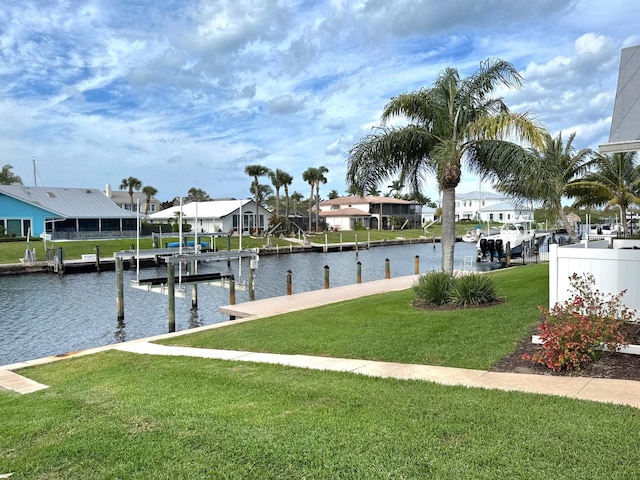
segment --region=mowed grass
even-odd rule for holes
[[[640,465],[636,436],[640,423],[639,409],[548,396],[443,386],[426,382],[375,378],[340,372],[325,372],[272,365],[189,358],[146,356],[113,351],[26,369],[22,373],[51,387],[26,396],[0,392],[0,473],[15,472],[12,478],[49,479],[299,479],[551,479],[636,478]]]
[[[13,478],[56,479],[218,479],[550,479],[635,478],[640,470],[640,455],[635,434],[640,427],[640,409],[550,396],[446,386],[426,382],[376,378],[342,372],[329,372],[272,365],[181,357],[165,357],[111,351],[23,369],[20,373],[50,387],[26,396],[0,391],[0,474],[14,472]],[[513,348],[537,319],[536,304],[546,301],[548,266],[539,265],[492,272],[506,298],[505,304],[477,310],[426,312],[411,307],[411,291],[386,294],[222,328],[181,338],[180,343],[201,346],[344,356],[484,368]]]
[[[511,352],[539,320],[538,305],[548,306],[548,264],[538,264],[487,273],[494,278],[499,291],[506,301],[502,304],[482,308],[450,310],[423,310],[411,306],[415,294],[410,290],[381,294],[311,309],[267,318],[211,330],[160,341],[158,343],[195,347],[354,358],[478,369],[488,369],[497,361]]]

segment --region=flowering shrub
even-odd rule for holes
[[[571,287],[575,292],[574,296],[562,303],[558,303],[550,310],[543,307],[538,307],[543,315],[543,320],[539,328],[542,347],[532,355],[523,355],[523,358],[542,364],[555,371],[564,370],[578,370],[587,363],[597,359],[603,352],[604,348],[614,352],[627,344],[621,331],[621,327],[624,323],[633,319],[635,312],[625,307],[621,301],[626,289],[616,295],[607,295],[594,288],[594,278],[590,273],[580,276],[574,273],[570,278]]]

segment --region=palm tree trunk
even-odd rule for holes
[[[255,177],[255,204],[254,225],[254,232],[257,233],[258,227],[257,223],[258,221],[258,208],[259,186],[258,179],[259,178]]]
[[[286,205],[285,206],[285,230],[288,231],[289,227],[289,196],[288,187],[286,184],[284,187]]]
[[[627,237],[627,231],[628,233],[626,218],[627,213],[627,209],[626,206],[620,206],[621,214],[621,222],[623,230],[623,233],[624,237]]]
[[[316,186],[316,191],[315,212],[315,217],[316,231],[320,230],[319,229],[319,183],[317,183]]]
[[[567,216],[560,202],[557,202],[556,206],[558,210],[559,215],[571,240],[571,243],[578,243],[578,239],[577,235],[574,230],[567,218]]]
[[[442,254],[442,271],[446,273],[453,273],[454,255],[454,251],[456,238],[455,221],[455,187],[450,187],[442,189],[442,236],[441,240]]]
[[[315,185],[311,184],[311,190],[309,202],[309,209],[308,213],[309,219],[309,224],[308,228],[309,232],[312,232],[312,210],[313,196],[314,186]]]

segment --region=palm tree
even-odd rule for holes
[[[462,79],[456,69],[448,68],[442,72],[431,87],[403,94],[391,99],[384,109],[381,128],[363,139],[350,150],[347,165],[347,184],[357,184],[363,191],[395,176],[413,191],[419,191],[427,174],[434,175],[442,194],[442,270],[452,272],[456,236],[455,227],[455,190],[460,181],[463,161],[475,173],[486,177],[494,172],[494,164],[511,155],[522,155],[524,148],[502,139],[521,139],[533,144],[540,144],[542,129],[533,123],[527,115],[511,113],[501,99],[490,96],[498,86],[520,88],[522,78],[510,63],[497,59],[483,61],[475,74]],[[396,116],[409,120],[406,126],[389,127],[385,124]]]
[[[597,155],[592,164],[594,171],[586,175],[577,186],[577,199],[573,206],[579,207],[586,206],[604,206],[609,207],[617,205],[620,209],[623,234],[627,235],[627,226],[626,217],[628,208],[632,204],[640,204],[640,166],[636,162],[636,152],[628,152],[624,153],[615,153],[608,155]]]
[[[305,197],[300,192],[294,191],[295,192],[291,193],[290,198],[293,203],[293,211],[294,215],[297,215],[297,211],[298,203]]]
[[[289,226],[289,207],[290,203],[289,194],[289,187],[293,181],[293,176],[283,171],[280,176],[280,181],[284,189],[285,197],[285,229],[288,230]]]
[[[264,206],[268,198],[273,194],[273,190],[270,185],[262,184],[258,184],[258,201],[257,205],[265,207]],[[255,189],[253,188],[248,189],[251,193],[255,193]]]
[[[336,190],[334,189],[330,191],[328,195],[328,199],[332,200],[340,197],[339,192]]]
[[[403,181],[399,180],[393,180],[389,186],[388,184],[389,191],[389,195],[394,197],[395,198],[400,198],[400,193],[404,187]]]
[[[138,179],[131,176],[127,178],[123,178],[119,187],[122,191],[127,189],[130,197],[130,210],[134,212],[133,194],[134,190],[139,191],[142,186],[142,182]]]
[[[252,188],[253,188],[256,207],[256,210],[254,216],[254,229],[257,230],[258,228],[258,217],[259,195],[259,182],[258,177],[264,176],[268,174],[270,170],[266,167],[259,165],[247,165],[244,170],[247,175],[253,177]]]
[[[154,186],[147,185],[142,188],[142,192],[145,194],[146,198],[145,211],[145,215],[147,215],[149,210],[150,202],[152,197],[157,194],[157,190]]]
[[[276,215],[280,217],[280,197],[279,192],[281,187],[285,187],[285,193],[288,189],[287,181],[289,185],[293,181],[293,177],[286,172],[277,168],[275,171],[271,170],[268,173],[275,191],[276,205]]]
[[[0,171],[0,185],[23,185],[21,177],[13,173],[13,166],[9,164],[5,164]]]
[[[313,167],[310,167],[302,173],[302,179],[310,185],[309,209],[308,212],[308,231],[311,232],[312,230],[312,209],[313,197],[314,193],[315,179],[317,175],[317,169]]]
[[[315,185],[316,198],[315,199],[315,216],[316,230],[320,229],[319,228],[319,210],[320,212],[319,205],[320,201],[319,188],[321,183],[326,184],[328,179],[323,175],[329,171],[325,166],[321,166],[316,169],[317,171],[317,175]]]
[[[516,161],[508,160],[504,167],[498,175],[499,179],[495,186],[496,190],[513,196],[542,202],[543,206],[557,212],[573,243],[579,240],[568,219],[562,204],[562,197],[572,198],[578,196],[582,188],[582,178],[588,171],[593,153],[591,149],[574,150],[573,143],[576,133],[572,133],[564,144],[561,133],[554,137],[548,134],[544,134],[544,143],[541,149],[529,149],[528,154],[520,157]]]
[[[319,187],[320,183],[326,183],[328,179],[323,175],[329,171],[324,165],[319,167],[310,167],[302,173],[303,180],[310,184],[309,211],[309,229],[311,232],[312,222],[312,206],[314,202],[314,192],[315,190],[316,221],[315,223],[316,231],[319,227]]]

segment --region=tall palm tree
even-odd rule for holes
[[[294,191],[295,192],[291,193],[290,198],[293,203],[293,214],[297,216],[297,211],[298,203],[305,197],[300,192]]]
[[[526,155],[518,157],[517,161],[508,160],[499,174],[499,178],[495,186],[496,190],[513,196],[542,202],[543,206],[557,212],[573,243],[578,241],[577,233],[572,228],[562,204],[562,197],[573,198],[579,196],[583,187],[582,177],[587,173],[592,160],[593,151],[589,149],[576,150],[573,145],[576,133],[572,133],[564,144],[561,133],[554,137],[548,134],[544,135],[543,147],[539,149],[531,148]]]
[[[597,155],[592,164],[593,171],[585,176],[578,184],[576,190],[577,201],[573,205],[577,207],[588,206],[618,206],[620,210],[623,233],[627,235],[627,226],[626,217],[628,208],[632,204],[640,204],[640,166],[636,161],[636,152],[627,152],[625,153],[615,153],[608,155]]]
[[[135,177],[131,176],[127,178],[123,178],[119,187],[122,190],[128,190],[130,198],[130,210],[134,212],[134,207],[133,196],[134,190],[139,191],[142,187],[142,182]]]
[[[312,230],[312,207],[314,192],[315,180],[317,176],[317,169],[313,167],[308,167],[302,174],[302,179],[310,185],[309,209],[308,210],[308,231],[311,232]]]
[[[142,192],[144,193],[146,197],[145,210],[145,215],[149,214],[148,213],[151,200],[152,197],[158,193],[158,190],[154,187],[149,185],[142,187]]]
[[[284,189],[285,197],[285,229],[288,230],[289,226],[289,213],[290,213],[289,209],[290,205],[289,192],[289,187],[293,181],[293,176],[283,171],[280,178],[282,185]]]
[[[280,188],[285,187],[285,192],[289,191],[287,183],[291,184],[293,177],[286,172],[280,169],[275,170],[270,170],[268,174],[271,180],[273,186],[275,190],[276,206],[276,215],[280,217]]]
[[[0,185],[23,185],[21,177],[13,173],[13,166],[9,164],[5,164],[0,171]]]
[[[434,175],[442,194],[442,270],[452,272],[456,236],[455,227],[455,190],[460,181],[463,161],[475,173],[486,177],[493,172],[494,159],[498,164],[508,155],[522,155],[524,148],[503,139],[507,138],[523,140],[533,144],[541,143],[541,129],[525,114],[515,114],[510,112],[502,99],[490,97],[498,86],[520,88],[522,78],[510,63],[497,59],[490,59],[481,63],[477,71],[467,78],[461,78],[457,69],[449,68],[442,71],[432,86],[392,98],[383,110],[381,129],[363,139],[350,150],[347,165],[347,184],[357,184],[363,191],[395,176],[413,191],[419,191],[427,174]],[[409,120],[406,126],[390,127],[386,125],[390,120],[398,117]]]
[[[256,210],[254,216],[254,228],[257,232],[258,228],[258,222],[259,188],[259,182],[258,178],[267,175],[270,170],[266,167],[259,165],[253,164],[255,165],[247,165],[244,170],[247,175],[253,177],[252,187],[254,192],[254,197],[256,206]]]
[[[323,175],[329,171],[326,167],[322,166],[316,168],[317,174],[315,184],[315,193],[316,191],[315,200],[315,218],[316,230],[320,229],[319,228],[319,210],[320,196],[319,192],[320,184],[326,184],[328,179]]]

